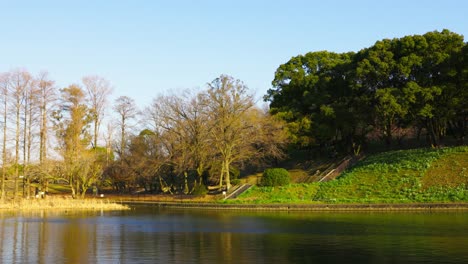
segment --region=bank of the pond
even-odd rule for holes
[[[146,201],[126,201],[122,200],[120,203],[131,206],[139,205],[152,206],[163,208],[197,209],[224,210],[242,210],[275,211],[393,211],[416,210],[423,210],[427,211],[436,210],[468,210],[468,203],[418,203],[384,204],[233,204],[211,203],[179,202],[168,202]]]
[[[131,208],[124,204],[114,202],[107,199],[79,199],[51,197],[48,197],[43,199],[21,199],[11,200],[0,202],[0,210],[127,210]]]
[[[468,146],[461,146],[436,149],[430,148],[392,151],[371,155],[343,173],[337,179],[328,182],[294,183],[284,186],[268,187],[254,186],[234,199],[228,203],[247,204],[273,204],[277,203],[298,204],[304,203],[359,204],[372,204],[455,203],[461,203],[468,202]]]
[[[264,186],[253,186],[233,199],[222,200],[223,195],[149,195],[105,196],[117,202],[141,204],[152,204],[162,207],[217,209],[264,210],[437,210],[468,209],[468,146],[462,146],[437,149],[417,149],[392,151],[370,155],[348,170],[335,180],[327,182],[294,183],[283,186],[268,187]]]

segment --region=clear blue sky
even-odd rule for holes
[[[157,94],[170,90],[201,87],[221,74],[228,74],[244,81],[260,99],[270,86],[276,68],[294,56],[311,51],[326,50],[338,52],[355,51],[370,46],[377,40],[413,34],[422,34],[429,31],[446,29],[468,36],[468,1],[447,0],[441,1],[430,0],[356,1],[236,0],[110,1],[101,0],[87,1],[0,1],[0,72],[20,67],[35,73],[46,69],[60,87],[79,82],[83,75],[97,74],[111,81],[114,87],[114,97],[125,95],[132,97],[142,106],[148,104]]]

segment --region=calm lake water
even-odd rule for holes
[[[153,207],[136,207],[133,211],[117,212],[56,212],[14,213],[0,212],[0,263],[227,263],[427,263],[468,263],[468,212],[411,213],[407,212],[388,213],[374,212],[349,213],[311,212],[292,213],[284,212],[254,212],[168,209],[160,209]]]

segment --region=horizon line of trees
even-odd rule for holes
[[[183,193],[206,192],[206,185],[230,186],[232,179],[237,177],[241,168],[259,168],[284,156],[283,149],[286,142],[286,135],[281,121],[255,106],[253,97],[244,83],[226,75],[221,75],[200,91],[184,91],[177,94],[156,96],[151,105],[141,110],[129,96],[120,96],[110,105],[108,98],[112,91],[110,82],[99,76],[84,76],[79,84],[72,84],[59,90],[45,71],[35,76],[25,70],[17,69],[0,74],[0,112],[2,136],[2,172],[0,189],[1,199],[5,198],[9,189],[15,197],[20,195],[20,185],[22,180],[24,197],[32,196],[32,183],[47,193],[49,182],[67,183],[74,198],[82,198],[91,187],[111,186],[118,191],[127,192],[143,189],[150,192]],[[107,109],[113,109],[114,118],[109,119]],[[103,121],[108,121],[105,131],[101,131]],[[7,182],[13,182],[13,186],[7,186]]]
[[[312,52],[294,57],[277,69],[272,85],[264,99],[270,103],[270,113],[286,121],[291,140],[299,148],[317,148],[323,151],[349,153],[357,153],[372,140],[382,142],[389,146],[396,143],[401,144],[405,138],[419,138],[425,135],[428,146],[441,146],[449,135],[460,144],[464,144],[468,129],[468,47],[462,35],[446,30],[429,32],[423,35],[415,35],[377,41],[372,47],[362,49],[358,52],[337,53],[326,51]]]
[[[0,73],[0,115],[2,171],[0,190],[2,200],[6,197],[7,190],[12,190],[14,196],[20,196],[19,183],[24,180],[27,198],[31,195],[31,183],[38,185],[45,192],[52,181],[69,184],[73,197],[83,197],[90,187],[108,185],[121,192],[144,191],[170,193],[205,193],[208,185],[229,188],[241,171],[259,171],[285,157],[285,147],[292,149],[318,149],[323,153],[357,153],[373,139],[389,146],[410,137],[426,137],[429,146],[441,146],[449,136],[464,145],[468,123],[468,46],[461,35],[445,30],[399,38],[382,40],[358,52],[338,53],[324,51],[312,52],[294,57],[277,69],[272,85],[264,99],[271,104],[268,110],[258,108],[245,83],[230,76],[222,75],[211,82],[203,89],[156,96],[150,106],[140,109],[129,96],[120,96],[113,102],[107,101],[113,90],[109,81],[99,76],[85,76],[81,82],[59,89],[45,71],[35,76],[23,69]],[[113,118],[109,118],[108,110],[113,110]],[[7,179],[14,185],[7,186]],[[108,123],[102,132],[103,123]]]

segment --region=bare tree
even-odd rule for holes
[[[99,76],[94,75],[90,76],[86,76],[81,79],[83,83],[88,95],[90,106],[90,110],[93,121],[93,148],[97,147],[98,141],[99,131],[102,120],[105,113],[105,108],[107,104],[107,100],[108,96],[112,93],[112,89],[109,81]]]
[[[5,186],[6,177],[7,155],[6,147],[7,141],[7,134],[8,124],[7,120],[8,112],[8,102],[9,94],[10,86],[9,88],[10,82],[10,73],[2,73],[0,76],[0,89],[1,93],[2,111],[2,128],[3,132],[2,153],[2,170],[1,193],[1,199],[4,200],[6,191]]]
[[[120,149],[117,151],[120,157],[121,161],[123,161],[125,154],[125,148],[127,144],[129,129],[133,127],[133,122],[139,114],[139,111],[134,100],[127,96],[120,96],[115,100],[114,109],[116,113],[117,111],[118,117],[118,125],[120,128]]]
[[[195,171],[197,176],[194,186],[202,183],[202,175],[208,171],[219,173],[219,184],[221,188],[225,183],[228,190],[231,186],[231,167],[234,163],[238,166],[242,166],[245,162],[259,166],[263,164],[271,158],[279,158],[283,156],[282,146],[287,138],[280,121],[275,120],[266,113],[255,107],[252,95],[248,94],[247,87],[240,81],[224,75],[209,84],[208,89],[195,94],[187,91],[177,95],[166,95],[157,97],[146,111],[148,120],[152,121],[154,130],[165,147],[171,171],[184,181],[183,192],[189,192],[187,176]]]
[[[15,121],[16,126],[15,131],[15,178],[14,180],[15,184],[14,195],[16,196],[18,193],[19,163],[20,140],[21,126],[21,111],[25,103],[27,91],[32,84],[33,79],[30,73],[24,70],[18,69],[11,72],[10,79],[11,96],[12,100],[13,108],[15,112]]]
[[[46,172],[50,170],[46,166],[50,163],[47,162],[48,156],[48,148],[50,120],[49,116],[52,112],[52,110],[56,103],[57,99],[57,89],[54,81],[50,79],[47,72],[41,72],[36,79],[37,99],[38,106],[39,110],[39,161],[41,169],[39,179],[43,191],[47,191],[48,187],[48,182],[45,176]]]
[[[288,134],[285,128],[285,122],[277,117],[270,115],[269,111],[260,109],[254,106],[246,114],[243,121],[247,124],[246,128],[249,136],[248,140],[243,141],[249,145],[244,147],[244,155],[249,154],[246,158],[250,165],[260,167],[269,164],[277,162],[285,157],[284,149],[288,142]]]
[[[223,183],[223,179],[226,183],[227,190],[231,187],[230,178],[230,167],[233,162],[240,158],[240,155],[247,155],[246,150],[241,148],[249,138],[248,132],[250,127],[244,122],[244,118],[248,110],[254,106],[253,96],[248,94],[248,88],[241,81],[225,75],[223,75],[208,84],[207,98],[208,108],[211,116],[212,126],[211,135],[215,146],[221,158],[220,187]]]
[[[47,159],[48,152],[47,148],[48,144],[49,120],[49,116],[57,98],[57,92],[54,81],[49,79],[47,72],[41,72],[37,78],[38,99],[39,103],[40,127],[39,135],[40,139],[39,146],[39,160],[42,165]]]
[[[38,115],[37,117],[38,101],[38,90],[36,86],[36,80],[32,79],[30,83],[26,88],[24,92],[24,100],[22,117],[23,125],[23,143],[22,141],[23,151],[23,196],[26,195],[30,198],[30,181],[29,168],[31,160],[31,154],[33,142],[33,136],[37,127]],[[26,185],[24,185],[24,181],[26,181]]]
[[[211,133],[213,144],[216,148],[221,159],[220,185],[222,185],[224,180],[228,189],[230,188],[230,167],[232,163],[253,160],[257,161],[266,157],[272,157],[279,158],[284,155],[280,146],[285,144],[286,137],[282,123],[271,118],[260,110],[255,107],[252,95],[248,94],[248,88],[240,81],[228,76],[223,75],[218,78],[208,85],[207,98],[209,113],[211,117]]]
[[[115,127],[115,126],[112,122],[108,122],[107,125],[105,141],[106,147],[106,166],[109,166],[110,162],[112,161],[111,158],[113,151],[112,145],[113,143],[113,138]]]
[[[203,102],[204,98],[201,94],[194,94],[189,91],[185,91],[179,95],[161,96],[154,99],[152,104],[146,112],[149,114],[149,118],[154,125],[154,129],[161,134],[161,138],[167,141],[167,145],[171,146],[172,162],[175,166],[176,171],[184,177],[184,192],[189,193],[187,178],[189,170],[196,170],[197,174],[196,184],[202,185],[202,176],[206,169],[210,153],[210,142],[208,121],[208,116],[204,108],[207,105]]]

